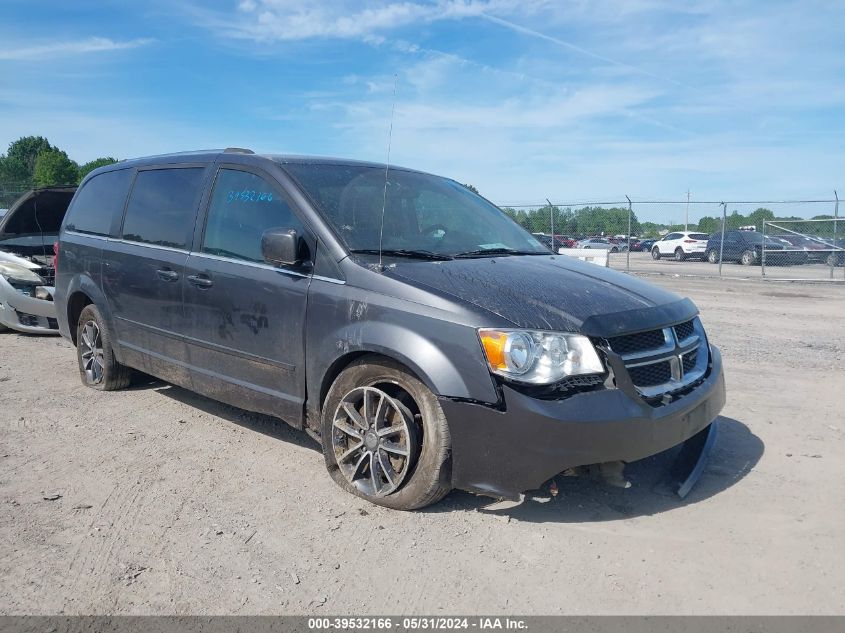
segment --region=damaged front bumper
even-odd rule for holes
[[[717,348],[710,346],[710,361],[706,377],[690,392],[663,406],[653,406],[628,389],[613,388],[577,394],[561,400],[539,400],[502,385],[504,410],[442,397],[439,401],[449,423],[452,442],[452,482],[454,487],[499,498],[518,499],[520,493],[540,487],[544,482],[567,468],[616,461],[631,462],[656,454],[682,443],[689,467],[677,492],[683,497],[699,476],[715,435],[712,423],[725,404],[725,387],[721,356]]]
[[[46,334],[58,334],[58,326],[56,308],[52,300],[38,298],[23,294],[0,276],[0,325],[20,332]],[[44,291],[52,298],[54,291],[53,287],[43,286]]]

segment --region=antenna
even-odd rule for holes
[[[387,155],[387,160],[385,166],[385,177],[383,193],[383,205],[381,215],[379,242],[379,271],[384,271],[382,260],[383,237],[388,181],[388,177],[392,139],[392,134],[395,108],[397,79],[398,75],[394,72],[393,98],[392,103],[388,140]]]

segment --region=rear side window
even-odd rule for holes
[[[66,229],[83,233],[106,236],[110,234],[113,221],[122,213],[131,181],[132,169],[124,169],[108,172],[95,176],[87,182],[77,194],[70,207],[66,224]]]
[[[294,228],[300,237],[305,235],[304,227],[292,210],[277,185],[256,174],[230,169],[220,169],[213,189],[203,241],[202,252],[219,256],[229,257],[254,262],[264,262],[261,252],[261,239],[264,231],[271,228]]]
[[[168,168],[139,171],[130,197],[123,228],[123,238],[132,241],[182,249],[186,248],[194,227],[196,211],[201,191],[204,168]]]

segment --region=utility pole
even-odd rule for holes
[[[689,190],[685,193],[687,193],[686,211],[685,218],[685,225],[684,232],[688,231],[689,213],[690,192]]]

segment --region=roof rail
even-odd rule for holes
[[[246,148],[233,147],[229,147],[224,150],[224,153],[250,154],[254,154],[255,152],[253,150]]]

